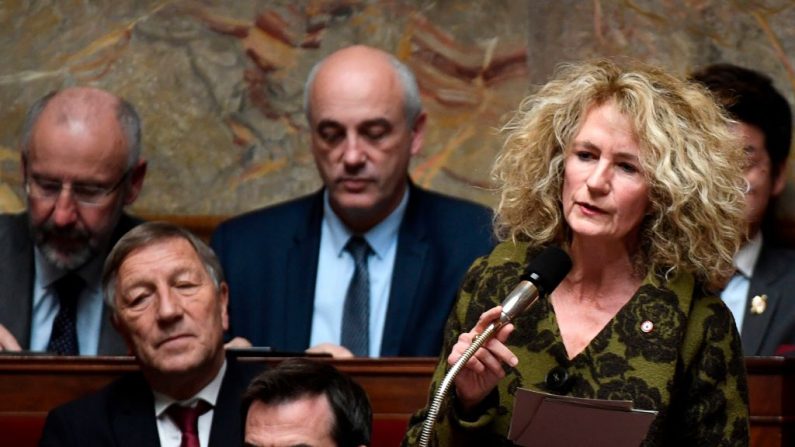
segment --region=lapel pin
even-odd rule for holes
[[[752,314],[759,315],[765,312],[767,304],[767,297],[766,293],[761,295],[757,295],[753,297],[751,301],[750,310]]]
[[[646,333],[650,333],[653,330],[654,326],[653,322],[649,320],[643,321],[640,327],[642,332]]]

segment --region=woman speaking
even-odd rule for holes
[[[659,411],[643,445],[748,445],[747,389],[740,340],[730,313],[715,293],[732,273],[732,256],[741,243],[743,228],[743,149],[730,131],[731,121],[702,89],[649,66],[624,66],[605,60],[564,66],[552,81],[525,100],[518,115],[507,125],[508,137],[492,172],[502,194],[494,222],[502,243],[470,268],[447,326],[444,353],[435,372],[431,397],[448,369],[500,313],[499,304],[519,281],[525,265],[546,245],[559,245],[572,257],[572,269],[553,292],[503,328],[472,357],[455,380],[431,438],[431,446],[510,446],[506,437],[512,416],[513,396],[518,387],[579,397],[632,401],[635,408]],[[403,444],[416,445],[427,410],[416,413]]]

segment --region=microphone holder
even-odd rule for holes
[[[430,441],[430,437],[434,427],[438,413],[453,382],[464,366],[481,346],[487,341],[502,327],[510,320],[502,321],[501,318],[498,322],[490,324],[485,331],[475,337],[471,345],[467,348],[459,359],[451,368],[445,376],[435,395],[430,408],[428,412],[422,429],[419,446],[422,447],[427,447]]]
[[[542,293],[531,281],[525,281],[520,282],[502,303],[502,311],[499,318],[488,326],[482,333],[477,335],[470,346],[466,349],[462,355],[446,374],[435,395],[425,419],[420,438],[420,447],[427,447],[441,406],[454,380],[466,364],[476,352],[487,341],[501,328],[512,321],[514,317],[529,309],[537,300]],[[530,273],[527,279],[538,281],[539,277],[536,273]]]
[[[521,281],[501,304],[502,310],[499,317],[481,333],[477,335],[470,345],[445,375],[437,390],[427,414],[420,435],[420,447],[428,447],[436,420],[445,398],[455,379],[472,356],[501,328],[512,321],[518,315],[530,308],[545,293],[533,283],[540,283],[540,276],[534,272],[530,272],[526,280]],[[553,275],[554,285],[549,290],[555,288],[560,281],[571,268],[571,262],[566,254],[558,249],[552,250],[548,249],[544,252],[555,267],[564,267],[557,269],[564,275]]]

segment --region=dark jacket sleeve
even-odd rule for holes
[[[39,445],[41,447],[54,447],[79,446],[78,442],[73,431],[75,425],[71,423],[66,416],[66,413],[61,409],[55,409],[49,413],[46,419]]]

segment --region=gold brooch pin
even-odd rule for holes
[[[750,310],[752,314],[759,315],[765,312],[767,304],[767,294],[763,294],[759,295],[753,297],[751,301]]]

